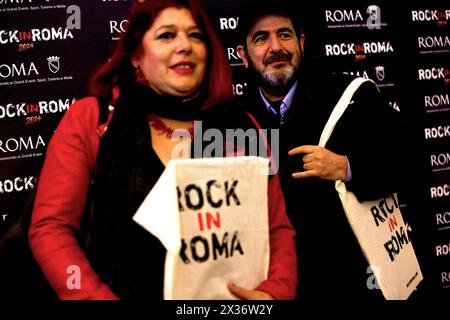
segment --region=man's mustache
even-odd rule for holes
[[[264,63],[266,66],[274,62],[278,62],[283,61],[290,62],[292,58],[292,54],[290,53],[278,52],[276,52],[272,54],[264,60]]]

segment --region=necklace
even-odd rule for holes
[[[149,114],[148,117],[151,126],[157,131],[158,131],[158,134],[162,135],[164,134],[170,140],[175,130],[186,130],[189,132],[190,137],[194,137],[194,127],[187,129],[182,128],[178,129],[173,129],[169,127],[163,122],[161,118],[153,114]]]

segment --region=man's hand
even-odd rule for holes
[[[301,172],[296,172],[291,175],[295,178],[300,178],[315,177],[326,180],[345,180],[347,173],[347,160],[345,156],[339,155],[319,146],[308,145],[304,145],[288,151],[290,156],[298,154],[306,154],[303,158],[304,163],[303,167],[305,171]]]
[[[240,298],[246,300],[274,300],[274,298],[269,294],[265,292],[261,291],[254,290],[250,290],[240,287],[233,283],[229,283],[228,286],[229,290],[235,295]]]

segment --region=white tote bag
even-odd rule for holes
[[[347,190],[345,182],[338,180],[334,185],[338,193],[348,221],[375,276],[378,284],[385,298],[389,300],[396,300],[407,299],[423,278],[412,244],[408,237],[408,233],[399,208],[397,193],[389,194],[379,200],[359,202],[353,193]],[[369,81],[374,82],[363,78],[357,78],[351,82],[336,105],[327,122],[320,138],[319,146],[325,147],[328,140],[337,122],[346,109],[353,95],[362,83]]]
[[[134,220],[157,237],[167,249],[164,280],[164,299],[186,300],[201,299],[206,300],[229,299],[238,299],[226,288],[229,281],[243,287],[253,289],[267,278],[270,257],[267,190],[268,192],[268,160],[257,157],[233,157],[227,158],[186,159],[171,160],[163,173],[134,216]]]

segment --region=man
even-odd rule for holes
[[[307,77],[303,59],[305,37],[292,14],[299,11],[285,6],[277,2],[260,4],[248,9],[240,18],[241,44],[237,49],[251,78],[247,95],[244,102],[246,109],[253,114],[263,128],[280,129],[280,141],[271,141],[272,145],[279,142],[279,173],[288,213],[297,233],[298,269],[299,281],[297,299],[309,299],[382,298],[381,291],[376,289],[376,283],[355,237],[347,221],[334,186],[336,180],[345,180],[347,188],[354,192],[359,201],[378,198],[387,192],[396,191],[397,187],[390,178],[394,176],[399,158],[395,148],[397,134],[392,131],[398,116],[381,98],[377,89],[372,83],[364,83],[353,97],[347,110],[339,121],[326,147],[317,147],[321,132],[332,110],[347,86],[353,78],[341,76],[317,76]]]

